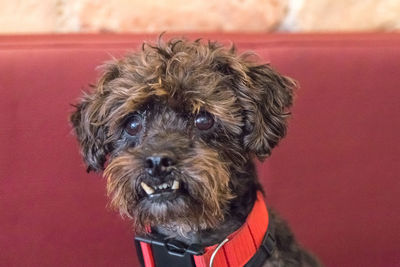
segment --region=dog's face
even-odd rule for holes
[[[287,110],[291,105],[294,84],[290,79],[280,75],[268,65],[258,65],[248,60],[246,56],[237,56],[233,48],[228,50],[215,43],[190,42],[185,40],[172,40],[166,43],[160,41],[156,46],[144,45],[141,51],[106,65],[104,73],[93,92],[84,96],[71,118],[89,170],[104,171],[107,181],[107,189],[113,206],[134,220],[137,231],[143,230],[145,226],[179,226],[182,231],[205,229],[217,226],[227,214],[231,201],[251,183],[256,177],[246,177],[245,172],[253,154],[262,159],[269,155],[272,149],[285,134]]]

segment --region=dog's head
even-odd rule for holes
[[[178,225],[186,229],[203,229],[214,227],[224,219],[230,202],[248,185],[245,173],[253,154],[262,160],[270,154],[272,149],[285,134],[288,109],[292,103],[292,90],[295,85],[292,80],[279,74],[267,64],[257,64],[244,55],[237,55],[234,48],[227,49],[217,43],[174,39],[165,43],[161,40],[155,45],[144,44],[140,51],[106,64],[104,72],[93,92],[85,95],[71,118],[88,170],[103,171],[107,179],[107,187],[111,202],[121,213],[133,218],[138,231],[149,225]]]

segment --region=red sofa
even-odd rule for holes
[[[375,266],[400,266],[400,141],[400,34],[292,35],[244,35],[190,34],[190,38],[201,37],[236,43],[240,50],[253,50],[283,73],[295,78],[300,84],[287,137],[265,163],[259,165],[259,172],[266,189],[269,205],[274,206],[290,223],[299,240],[318,255],[325,266]],[[68,116],[81,93],[99,74],[95,67],[112,56],[121,56],[128,50],[137,49],[143,40],[155,40],[155,35],[48,35],[44,36],[4,36],[0,38],[0,266],[137,266],[130,223],[108,208],[105,193],[105,181],[98,175],[86,173],[68,122]]]

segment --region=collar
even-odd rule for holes
[[[244,224],[237,230],[228,236],[219,244],[207,247],[203,249],[193,245],[183,249],[174,241],[168,240],[168,242],[140,237],[136,237],[136,242],[138,254],[143,266],[148,267],[160,266],[157,262],[162,264],[162,266],[179,266],[178,260],[182,260],[186,257],[181,266],[209,267],[207,266],[224,267],[256,266],[270,256],[275,245],[275,241],[272,234],[271,229],[268,229],[269,221],[268,211],[262,193],[258,191],[255,203]],[[161,251],[166,249],[167,253]]]

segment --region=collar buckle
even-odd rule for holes
[[[140,242],[148,243],[151,247],[152,255],[154,260],[155,266],[171,266],[182,267],[191,266],[195,267],[193,255],[200,255],[204,253],[204,248],[198,245],[194,244],[188,246],[178,240],[166,238],[161,235],[152,233],[151,235],[145,236],[135,236],[136,247],[138,251],[139,260],[142,262],[142,266],[144,266],[142,253],[144,252],[141,249]]]

